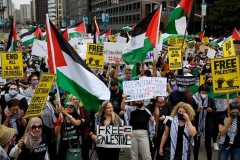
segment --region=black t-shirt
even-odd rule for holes
[[[119,89],[118,93],[117,94],[113,93],[111,93],[110,101],[113,105],[114,109],[114,111],[116,114],[120,114],[119,113],[121,110],[121,103],[123,98],[122,97],[123,91]]]
[[[30,148],[29,150],[25,145],[24,143],[23,147],[21,148],[22,150],[22,151],[19,155],[18,160],[44,160],[45,155],[47,150],[47,140],[45,135],[44,134],[40,134],[42,135],[42,140],[36,148],[34,148],[33,152],[30,152]]]
[[[234,142],[232,146],[230,147],[233,148],[240,148],[240,131],[239,133],[240,125],[240,118],[238,118],[237,123],[237,133],[234,139]],[[227,133],[226,134],[225,141],[223,145],[227,147],[229,146],[230,137],[229,137]],[[218,124],[220,124],[224,126],[224,123],[225,115],[224,115],[220,117],[219,120]]]
[[[169,96],[169,101],[171,101],[171,105],[173,105],[170,107],[174,108],[174,106],[180,102],[183,102],[188,103],[187,97],[185,92],[180,92],[177,90],[176,90],[172,92],[171,93]]]
[[[171,107],[166,103],[163,107],[159,107],[159,117],[163,116],[161,115],[168,116],[171,114]],[[159,122],[158,133],[163,133],[164,131],[164,126],[165,126],[162,120],[161,122],[159,119]]]
[[[143,110],[136,109],[135,111],[131,112],[130,119],[130,125],[131,125],[133,130],[139,130],[137,129],[143,130],[147,130],[148,128],[148,123],[151,116],[147,111]]]

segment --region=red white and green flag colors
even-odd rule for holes
[[[76,52],[73,48],[65,39],[61,34],[49,20],[47,15],[47,34],[47,43],[49,63],[49,67],[50,73],[55,73],[57,76],[57,82],[58,86],[76,96],[83,102],[84,106],[87,110],[96,111],[98,110],[101,100],[110,100],[110,92],[106,85],[97,77],[81,58]]]
[[[16,51],[17,39],[17,30],[16,25],[15,18],[13,15],[12,21],[12,25],[8,40],[7,46],[5,50],[7,52],[14,52]]]
[[[168,23],[166,27],[166,30],[168,34],[177,34],[184,35],[187,26],[187,22],[186,17],[190,15],[192,3],[193,0],[181,0],[177,7],[174,9],[168,21]]]
[[[161,13],[161,9],[159,6],[159,8],[147,16],[143,19],[137,24],[132,32],[131,37],[123,51],[123,53],[122,57],[126,64],[134,64],[140,61],[146,60],[146,56],[147,52],[152,51],[154,47],[155,48],[156,48],[158,41],[159,28],[160,24]]]
[[[201,42],[204,36],[205,32],[206,31],[202,31],[200,32],[196,34],[195,33],[195,37],[199,38]]]
[[[105,37],[106,38],[110,38],[111,34],[111,29],[108,29],[104,34],[99,37],[104,38]]]
[[[240,36],[236,28],[235,27],[232,33],[232,38],[236,40],[240,40]]]
[[[37,27],[33,29],[28,32],[24,33],[25,34],[20,35],[20,39],[22,40],[22,44],[25,46],[32,44],[33,44],[34,40],[36,39],[40,39],[44,36],[43,35],[41,31],[41,28],[39,27]]]
[[[94,36],[93,43],[99,43],[100,39],[100,33],[98,25],[96,19],[94,21]]]
[[[129,32],[133,30],[134,30],[135,25],[134,26],[130,26],[124,27],[121,29],[127,31],[125,32]]]
[[[85,21],[83,21],[78,23],[77,23],[72,26],[69,26],[71,27],[67,29],[68,31],[68,32],[70,38],[79,37],[83,35],[84,35],[88,34],[86,32]]]

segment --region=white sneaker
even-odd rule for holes
[[[217,150],[218,152],[219,148],[216,142],[215,144],[214,142],[213,147],[216,152]]]

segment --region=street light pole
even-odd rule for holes
[[[201,23],[201,31],[205,30],[204,29],[204,16],[202,16]],[[206,3],[205,2],[205,0],[202,0],[202,4]],[[202,7],[202,9],[203,9],[203,8]]]

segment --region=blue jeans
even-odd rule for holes
[[[240,148],[230,148],[227,150],[228,149],[224,146],[223,145],[220,149],[218,156],[218,160],[228,160],[229,154],[231,154],[231,160],[240,160]]]

